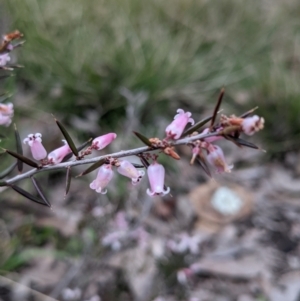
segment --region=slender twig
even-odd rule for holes
[[[8,184],[12,184],[24,179],[32,176],[38,173],[68,168],[68,167],[81,165],[90,164],[94,163],[102,159],[109,158],[119,158],[124,157],[141,154],[142,153],[154,151],[158,149],[148,147],[147,146],[137,148],[123,151],[121,151],[110,154],[105,155],[87,159],[77,160],[65,162],[55,165],[45,166],[39,169],[35,168],[9,179],[4,181]],[[188,137],[173,142],[169,142],[170,146],[182,145],[190,143],[193,141],[213,136],[217,136],[221,133],[213,132],[215,133],[203,134],[199,134],[194,136]]]

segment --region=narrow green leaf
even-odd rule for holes
[[[150,164],[142,155],[138,155],[139,158],[144,167],[147,169]]]
[[[3,171],[0,173],[0,179],[3,179],[4,178],[12,172],[17,165],[17,162],[14,163],[7,168]]]
[[[212,177],[209,167],[208,168],[207,162],[202,152],[202,151],[199,153],[199,157],[198,155],[197,160],[203,170],[210,178]]]
[[[71,149],[73,153],[77,158],[78,156],[78,151],[71,137],[63,125],[56,119],[55,120],[55,121],[57,124],[63,135]]]
[[[93,138],[89,138],[89,139],[78,147],[77,148],[78,152],[79,152],[85,148],[86,147],[92,142]]]
[[[23,46],[23,44],[27,41],[21,41],[15,44],[14,45],[14,49],[18,48],[19,47]]]
[[[218,112],[221,104],[222,102],[222,101],[225,91],[224,87],[223,87],[220,92],[216,106],[215,105],[214,111],[212,116],[213,116],[211,120],[210,131],[212,131],[216,118]]]
[[[80,177],[89,173],[93,171],[103,165],[106,161],[106,159],[102,159],[96,162],[88,168],[83,172],[76,177]]]
[[[189,128],[182,134],[181,138],[191,134],[196,131],[212,119],[213,115],[210,116],[205,118],[195,124]]]
[[[24,66],[22,65],[17,64],[15,65],[7,65],[7,68],[3,67],[3,69],[8,70],[12,70],[16,68],[24,68]]]
[[[67,169],[66,178],[66,184],[65,197],[66,197],[69,191],[71,183],[71,168],[70,165]]]
[[[40,164],[39,166],[35,161],[33,161],[30,159],[24,156],[9,150],[5,149],[6,152],[12,156],[20,160],[28,165],[33,167],[36,168],[40,168]]]
[[[144,165],[136,164],[137,163],[132,163],[132,165],[136,168],[144,168]]]
[[[14,124],[14,128],[16,144],[16,148],[17,152],[19,155],[23,155],[22,143],[20,137],[19,133],[17,129],[16,124]],[[18,170],[21,173],[23,170],[23,161],[19,159],[17,160]]]
[[[4,100],[5,101],[11,97],[13,96],[10,94],[11,95],[3,94],[1,95],[0,96],[0,102],[1,104]]]
[[[251,114],[256,110],[258,109],[258,106],[246,112],[239,116],[241,118],[245,118],[249,116]]]
[[[211,179],[211,176],[212,178],[211,173],[207,165],[206,161],[202,160],[198,158],[197,159],[197,160],[199,164],[203,170]]]
[[[23,189],[15,185],[11,184],[12,185],[9,185],[12,189],[21,195],[32,201],[45,206],[48,206],[44,201],[39,199]]]
[[[6,75],[2,75],[0,76],[0,80],[10,77],[15,76],[12,74],[8,74]]]
[[[51,204],[50,203],[45,196],[40,187],[40,186],[35,178],[32,175],[31,179],[33,184],[39,195],[47,206],[50,207],[51,207]]]
[[[93,139],[94,138],[90,138],[90,139],[79,146],[77,147],[77,151],[79,152],[85,148],[87,146],[88,146]],[[73,154],[71,153],[67,155],[66,155],[62,161],[62,162],[66,162],[67,161],[71,158]]]
[[[8,186],[7,182],[3,181],[0,182],[0,187]]]
[[[223,137],[225,138],[233,142],[234,142],[240,146],[244,146],[255,149],[260,149],[259,147],[254,144],[250,142],[240,138],[236,138],[230,135],[225,136]]]
[[[150,147],[152,147],[152,145],[148,138],[141,134],[137,132],[133,131],[134,134],[145,144]]]

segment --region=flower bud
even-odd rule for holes
[[[96,150],[101,150],[105,148],[108,145],[115,139],[116,139],[117,135],[114,133],[109,133],[104,135],[103,135],[96,138],[92,141],[92,148]]]
[[[72,152],[72,151],[67,143],[67,141],[65,140],[61,140],[63,141],[65,145],[57,149],[56,149],[50,153],[49,152],[48,159],[50,164],[54,164],[54,165],[59,163],[63,160],[65,156]]]

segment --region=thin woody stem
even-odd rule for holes
[[[4,181],[8,184],[12,184],[17,182],[23,179],[28,178],[38,173],[61,169],[79,165],[91,164],[96,162],[102,159],[109,158],[118,158],[135,155],[158,150],[160,148],[151,148],[147,146],[143,146],[145,147],[141,147],[133,149],[117,152],[110,154],[105,155],[92,158],[66,162],[55,165],[44,166],[43,168],[39,169],[34,168],[25,173],[16,176],[12,178]],[[172,146],[187,144],[199,139],[220,135],[220,133],[214,132],[215,133],[203,134],[199,134],[194,136],[188,137],[175,141],[168,143]]]

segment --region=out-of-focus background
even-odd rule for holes
[[[190,150],[184,147],[177,148],[182,158],[178,163],[168,157],[159,157],[166,169],[166,184],[171,187],[172,195],[150,199],[145,192],[148,186],[146,177],[139,186],[132,187],[127,179],[115,175],[106,195],[99,195],[88,187],[96,174],[87,175],[84,179],[74,179],[68,196],[64,199],[65,171],[38,174],[38,178],[53,206],[53,210],[35,204],[8,189],[0,189],[0,301],[37,300],[112,301],[116,300],[159,301],[193,300],[198,301],[298,301],[300,293],[300,179],[299,140],[300,126],[300,4],[297,0],[250,1],[228,0],[223,1],[185,0],[146,1],[142,0],[7,0],[0,4],[0,34],[18,29],[25,34],[26,44],[14,52],[13,60],[25,67],[14,71],[15,76],[1,82],[1,91],[11,94],[15,109],[14,121],[18,126],[22,140],[30,133],[41,132],[48,151],[60,146],[62,136],[53,120],[52,113],[64,123],[78,144],[90,138],[109,132],[116,132],[118,137],[102,154],[140,146],[140,141],[131,133],[134,129],[150,137],[163,137],[165,127],[169,124],[178,108],[191,111],[196,121],[211,114],[222,85],[226,90],[223,105],[224,113],[238,115],[258,105],[257,114],[266,118],[265,130],[248,139],[268,152],[237,147],[229,142],[223,144],[227,161],[234,164],[233,173],[208,178],[197,164],[189,166]],[[13,127],[1,128],[1,147],[14,148]],[[2,171],[14,160],[2,155],[0,165]],[[23,181],[22,187],[34,193],[31,181]],[[72,170],[74,177],[83,169]],[[24,146],[25,153],[29,156],[29,150]]]

